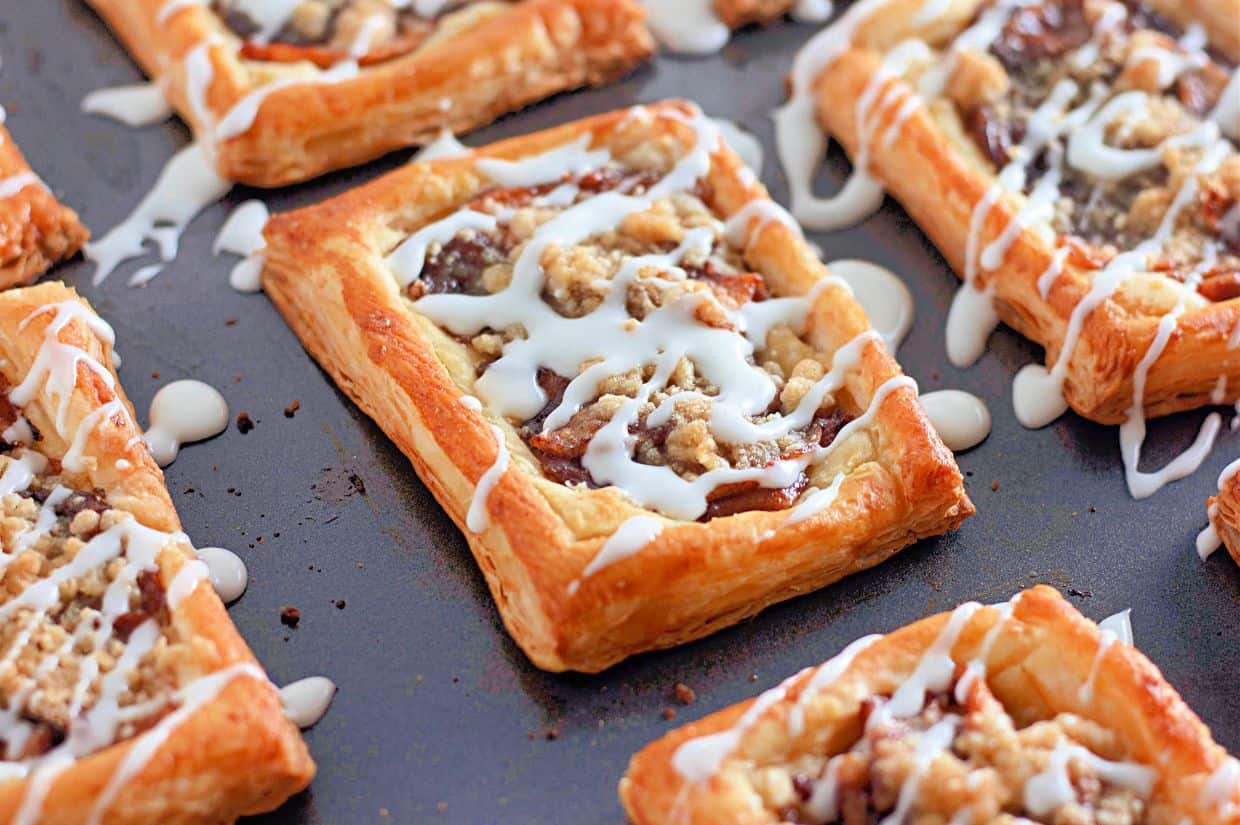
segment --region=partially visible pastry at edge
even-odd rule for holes
[[[1094,626],[1052,589],[1041,585],[991,607],[971,602],[887,634],[862,638],[819,667],[808,668],[759,696],[682,727],[645,748],[633,758],[618,790],[627,812],[636,825],[799,823],[803,825],[898,823],[1106,825],[1234,825],[1240,821],[1240,762],[1229,756],[1153,665],[1114,628]]]
[[[1240,565],[1240,459],[1226,466],[1218,478],[1218,493],[1207,501],[1207,512],[1210,523],[1197,539],[1197,550],[1203,560],[1213,554],[1221,546],[1225,546],[1228,552],[1235,561]]]
[[[81,223],[73,210],[61,204],[33,171],[4,125],[4,110],[0,107],[0,289],[30,283],[56,263],[74,255],[89,237],[88,231]]]
[[[278,693],[235,630],[180,525],[160,472],[148,453],[113,368],[112,331],[75,292],[56,282],[0,293],[0,613],[0,821],[17,825],[220,823],[273,809],[310,783],[315,767],[297,730],[285,719]]]
[[[989,332],[1000,319],[1045,348],[1046,361],[1018,377],[1015,398],[1018,415],[1030,426],[1041,426],[1070,406],[1089,419],[1113,424],[1236,399],[1240,393],[1240,158],[1233,143],[1240,125],[1240,26],[1237,0],[1036,0],[864,0],[810,45],[798,63],[821,124],[841,141],[860,170],[897,197],[965,281],[948,320],[948,352],[959,365],[979,357]]]
[[[412,165],[316,207],[277,216],[268,224],[264,288],[317,360],[398,445],[468,539],[511,634],[536,664],[547,669],[596,671],[634,653],[691,640],[880,561],[919,538],[951,530],[973,511],[954,460],[924,416],[913,381],[903,375],[844,282],[827,273],[794,224],[721,140],[716,125],[690,104],[667,103],[607,114],[446,159]]]
[[[445,128],[460,134],[560,91],[612,81],[645,60],[653,49],[639,0],[413,0],[306,0],[274,4],[232,0],[187,3],[176,0],[89,0],[208,148],[221,177],[257,186],[282,186],[373,159],[390,150],[428,142]]]

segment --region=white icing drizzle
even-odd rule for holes
[[[161,263],[166,264],[176,257],[180,235],[190,220],[204,208],[225,195],[232,185],[217,174],[203,144],[195,142],[176,153],[162,170],[154,186],[126,219],[98,240],[89,242],[84,247],[85,255],[97,265],[92,283],[99,284],[123,262],[143,254],[146,241],[154,243]]]
[[[286,718],[302,729],[309,728],[318,722],[326,712],[336,691],[336,686],[332,680],[322,676],[311,676],[291,683],[280,689],[280,696]]]
[[[1218,504],[1213,504],[1209,506],[1208,514],[1210,521],[1198,535],[1196,541],[1196,550],[1200,560],[1205,561],[1222,546],[1222,540],[1214,522],[1218,515]],[[1240,458],[1228,465],[1221,473],[1217,481],[1217,489],[1221,495],[1240,471]],[[4,484],[0,483],[0,489]]]
[[[987,671],[987,662],[990,652],[1006,624],[1010,618],[1015,607],[1014,600],[994,605],[999,614],[994,623],[984,636],[974,657],[968,662],[954,689],[954,697],[958,705],[965,705],[973,685],[977,680],[985,678]]]
[[[584,569],[579,578],[570,583],[568,590],[570,595],[576,593],[580,585],[580,581],[618,562],[637,554],[662,533],[665,524],[654,516],[638,515],[629,518],[618,527]]]
[[[1117,635],[1112,629],[1099,627],[1100,639],[1086,680],[1081,686],[1078,692],[1079,698],[1082,704],[1088,704],[1093,701],[1095,685],[1102,662],[1107,652],[1117,639]]]
[[[42,182],[36,174],[30,171],[23,171],[5,178],[0,178],[0,201],[9,198],[31,185],[42,186]]]
[[[468,512],[466,522],[468,529],[475,533],[482,533],[490,524],[490,518],[487,506],[489,496],[507,470],[510,462],[510,455],[503,432],[498,426],[490,425],[496,444],[497,451],[495,460],[477,482]]]
[[[527,337],[509,343],[476,384],[477,393],[497,414],[527,421],[547,403],[535,377],[540,366],[574,378],[565,389],[563,401],[545,418],[544,433],[557,429],[594,397],[602,378],[651,364],[655,371],[634,397],[628,398],[589,442],[581,464],[599,484],[617,486],[638,504],[676,519],[693,520],[706,511],[708,494],[720,484],[755,481],[762,487],[784,488],[858,428],[868,426],[889,393],[916,385],[906,376],[893,377],[878,389],[864,413],[845,427],[830,446],[762,468],[719,467],[688,481],[669,468],[634,462],[629,428],[652,393],[665,385],[680,359],[690,358],[700,374],[724,391],[711,397],[689,392],[674,393],[646,418],[650,427],[669,419],[677,403],[694,397],[711,403],[711,431],[736,444],[775,439],[808,425],[828,394],[842,388],[846,372],[858,365],[863,349],[878,337],[870,330],[836,351],[831,370],[809,391],[795,411],[756,423],[747,418],[767,410],[777,391],[772,380],[750,360],[774,324],[784,322],[803,333],[812,304],[829,288],[848,288],[839,278],[824,277],[809,296],[752,302],[735,311],[716,305],[732,319],[736,331],[702,324],[695,319],[699,304],[716,300],[711,292],[684,294],[635,323],[624,304],[627,288],[643,269],[656,268],[672,279],[684,278],[678,262],[691,250],[708,253],[719,231],[736,242],[771,222],[792,223],[775,205],[748,206],[725,225],[691,229],[677,250],[628,258],[606,286],[608,292],[597,309],[577,319],[560,315],[541,299],[544,276],[540,260],[548,245],[571,245],[615,226],[628,215],[647,209],[657,198],[688,189],[709,169],[711,150],[719,144],[718,129],[698,112],[694,116],[660,115],[685,122],[695,130],[697,142],[661,180],[639,197],[610,190],[573,204],[578,189],[569,182],[543,197],[567,206],[539,228],[518,256],[510,283],[502,291],[482,296],[440,293],[423,296],[413,304],[419,312],[456,335],[473,335],[485,327],[523,326]],[[607,149],[591,150],[586,136],[523,161],[478,160],[479,170],[502,186],[531,186],[558,181],[609,162]],[[497,217],[465,208],[417,231],[393,252],[388,260],[398,285],[405,286],[420,275],[428,249],[464,230],[486,230],[498,225]],[[498,475],[491,475],[474,498],[471,529],[485,523],[483,501]],[[507,464],[505,453],[496,460],[499,474]],[[597,362],[581,372],[581,364]]]
[[[232,288],[244,293],[253,293],[261,290],[260,276],[263,265],[263,253],[266,243],[262,233],[270,215],[266,204],[261,201],[252,199],[242,203],[234,209],[220,230],[213,244],[213,253],[218,255],[221,251],[242,256],[242,260],[238,262],[230,272],[229,283]]]
[[[1235,816],[1238,811],[1237,803],[1233,801],[1240,786],[1240,760],[1229,756],[1213,771],[1203,787],[1198,804],[1199,808],[1208,810],[1213,809],[1222,820]]]
[[[889,351],[894,354],[912,327],[915,312],[913,298],[903,280],[886,268],[867,261],[850,259],[833,261],[828,264],[828,270],[848,284],[854,296],[864,309],[871,324],[882,337]]]
[[[481,401],[474,396],[466,394],[459,397],[458,402],[466,408],[479,413],[483,408]]]
[[[1220,129],[1223,133],[1233,140],[1240,141],[1240,66],[1233,70],[1228,83],[1222,93],[1219,102],[1211,113],[1210,118]]]
[[[817,79],[849,45],[854,29],[883,4],[883,0],[860,0],[852,5],[837,22],[817,34],[797,53],[790,76],[791,92],[788,101],[774,112],[776,148],[789,185],[792,212],[802,224],[814,229],[833,229],[855,222],[877,210],[883,199],[883,189],[870,175],[861,155],[866,151],[867,137],[859,134],[860,151],[852,173],[838,194],[828,199],[817,198],[812,192],[812,181],[827,148],[827,138],[817,124],[815,93]],[[864,133],[878,87],[893,76],[895,68],[885,60],[884,65],[857,104],[857,129]],[[874,113],[872,128],[876,126],[884,111],[882,107]]]
[[[854,641],[844,648],[841,652],[818,667],[802,689],[789,713],[788,721],[790,730],[794,736],[799,736],[804,731],[804,716],[807,707],[814,697],[834,684],[849,668],[857,655],[882,638],[880,634],[871,634]]]
[[[198,559],[206,566],[209,579],[221,600],[227,604],[239,599],[248,585],[248,572],[243,560],[236,554],[224,548],[216,547],[203,547],[195,549]]]
[[[435,139],[416,150],[410,158],[410,163],[425,162],[440,159],[453,158],[468,155],[472,150],[459,141],[453,133],[446,128],[441,128]]]
[[[951,614],[936,638],[928,648],[909,677],[896,689],[891,698],[879,711],[871,715],[867,725],[876,723],[881,718],[905,719],[915,716],[923,709],[926,695],[939,693],[951,686],[955,665],[951,652],[968,622],[981,605],[975,602],[966,602],[957,607]]]
[[[149,412],[150,427],[143,436],[152,456],[161,467],[166,466],[174,461],[181,446],[186,443],[206,440],[219,434],[227,428],[229,417],[227,402],[217,390],[204,382],[188,379],[171,382],[160,389],[152,399]]]
[[[970,449],[985,440],[991,431],[991,415],[984,401],[971,393],[950,389],[921,394],[919,399],[936,431],[949,449],[958,452]]]
[[[1109,631],[1115,636],[1117,641],[1129,646],[1134,645],[1134,637],[1131,622],[1131,608],[1127,608],[1103,619],[1098,625],[1099,629],[1105,632]]]
[[[797,0],[792,12],[793,18],[799,22],[806,23],[818,23],[827,22],[834,10],[833,3],[829,0]]]
[[[920,736],[913,755],[913,768],[902,784],[895,809],[880,821],[880,825],[901,825],[906,822],[912,807],[917,798],[923,776],[933,760],[946,751],[952,744],[961,720],[957,715],[948,714],[929,728]]]
[[[714,0],[647,0],[646,4],[648,24],[655,37],[670,51],[686,54],[703,55],[718,51],[729,41],[730,30],[717,14]]]
[[[1028,780],[1023,790],[1024,808],[1036,816],[1045,817],[1060,806],[1076,800],[1077,794],[1069,769],[1069,763],[1073,760],[1086,764],[1102,781],[1131,790],[1146,799],[1151,794],[1156,776],[1151,768],[1134,763],[1114,762],[1102,759],[1083,747],[1061,739],[1049,756],[1045,769]]]
[[[131,127],[144,127],[167,120],[173,113],[161,87],[155,82],[148,82],[101,89],[90,92],[82,100],[81,107],[84,112],[109,118]]]
[[[830,485],[825,488],[812,488],[806,491],[798,502],[791,510],[784,524],[789,527],[807,520],[830,507],[837,499],[845,477],[844,473],[838,473]]]

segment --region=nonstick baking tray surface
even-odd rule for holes
[[[176,261],[144,289],[125,286],[131,267],[92,287],[90,266],[78,259],[54,273],[81,291],[116,329],[124,384],[143,418],[152,393],[169,380],[197,377],[221,389],[235,414],[247,411],[258,426],[186,448],[165,472],[186,529],[197,544],[232,547],[250,566],[250,589],[228,612],[277,684],[314,674],[329,675],[340,687],[328,714],[305,735],[320,769],[311,788],[257,823],[617,823],[624,819],[614,789],[632,753],[664,732],[761,691],[866,633],[886,631],[968,599],[996,602],[1036,582],[1050,583],[1095,620],[1131,606],[1136,641],[1230,751],[1240,754],[1240,572],[1223,551],[1201,564],[1192,548],[1219,471],[1240,453],[1240,437],[1227,431],[1201,471],[1140,503],[1126,493],[1115,430],[1068,415],[1044,430],[1025,431],[1011,413],[1010,386],[1015,372],[1042,352],[1004,327],[993,336],[988,354],[972,370],[955,370],[946,359],[942,328],[957,278],[894,202],[852,231],[812,235],[827,257],[872,259],[900,274],[915,296],[918,316],[898,358],[925,391],[958,387],[985,398],[995,422],[988,441],[958,457],[979,512],[952,536],[922,542],[881,565],[697,642],[630,660],[598,676],[544,674],[531,666],[505,632],[465,542],[396,448],[316,367],[264,295],[240,295],[226,284],[233,259],[213,258],[210,245],[232,205],[259,195],[275,212],[313,203],[401,165],[408,151],[365,166],[274,193],[239,188],[190,224]],[[80,99],[93,88],[137,82],[142,76],[98,18],[78,0],[0,0],[0,101],[9,109],[8,125],[36,169],[99,236],[123,219],[149,189],[165,161],[190,138],[178,120],[139,131],[80,113]],[[778,201],[786,202],[786,187],[774,156],[769,111],[783,100],[784,74],[813,27],[789,24],[741,33],[718,55],[700,60],[662,57],[609,88],[559,96],[465,138],[473,146],[636,103],[683,96],[757,134],[767,150],[762,177]],[[1159,466],[1192,440],[1205,410],[1153,423],[1145,461]],[[848,168],[841,154],[829,156],[822,187],[836,186]],[[279,622],[285,605],[302,612],[296,630]],[[686,707],[672,695],[678,681],[698,696]],[[295,399],[301,406],[292,419],[282,412]]]

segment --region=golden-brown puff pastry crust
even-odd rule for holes
[[[787,512],[745,512],[704,523],[667,521],[661,534],[637,554],[585,578],[582,571],[628,516],[651,514],[614,489],[571,488],[549,480],[508,421],[459,403],[463,394],[474,394],[475,369],[464,347],[416,311],[398,287],[384,256],[410,233],[492,187],[475,166],[480,157],[512,159],[535,155],[587,134],[596,148],[637,140],[674,140],[680,151],[693,144],[686,117],[701,117],[694,107],[672,102],[639,112],[616,112],[495,144],[462,157],[416,163],[315,207],[272,217],[268,227],[264,288],[313,356],[410,459],[416,471],[465,534],[509,631],[533,661],[543,669],[597,671],[637,652],[693,640],[754,614],[773,603],[814,589],[881,561],[918,538],[952,529],[973,512],[953,457],[934,433],[910,386],[885,396],[871,429],[876,455],[847,474],[835,505],[796,525],[786,525]],[[805,295],[827,272],[798,232],[775,220],[752,224],[744,251],[746,264],[762,274],[772,295]],[[870,327],[861,307],[836,281],[815,305],[811,343],[829,353]],[[724,218],[767,193],[730,150],[720,143],[705,179],[713,212]],[[486,501],[491,525],[480,534],[467,530],[466,519],[476,484],[498,458],[492,423],[502,429],[512,463]],[[901,372],[880,341],[869,342],[848,387],[863,408],[881,384]]]
[[[1015,596],[1006,620],[995,606],[979,608],[968,617],[949,654],[958,675],[969,662],[984,658],[986,686],[1020,726],[1067,713],[1083,718],[1112,733],[1124,760],[1153,768],[1156,776],[1147,811],[1159,821],[1217,825],[1240,822],[1240,786],[1207,792],[1211,778],[1225,774],[1228,755],[1152,663],[1133,646],[1114,640],[1099,658],[1102,632],[1050,587],[1039,586]],[[631,820],[639,825],[707,823],[763,823],[780,821],[760,807],[753,779],[768,767],[783,771],[803,757],[821,757],[845,752],[859,736],[864,702],[874,696],[890,696],[911,674],[953,616],[946,612],[908,625],[863,646],[839,676],[815,692],[805,690],[816,672],[812,667],[786,681],[750,725],[740,727],[740,738],[710,778],[690,783],[671,762],[678,748],[688,740],[732,730],[756,700],[739,703],[679,729],[650,744],[633,758],[618,790]],[[1002,620],[987,653],[983,651],[987,633]],[[803,719],[799,734],[790,718],[798,705]]]
[[[996,181],[996,174],[967,135],[959,117],[947,98],[936,98],[910,113],[890,139],[869,140],[869,169],[933,241],[956,272],[964,278],[971,219],[977,205]],[[1086,316],[1067,371],[1064,394],[1072,409],[1087,419],[1112,425],[1125,421],[1134,396],[1134,372],[1156,336],[1160,319],[1175,303],[1156,275],[1132,277],[1120,294],[1113,295]],[[916,24],[922,0],[873,0],[855,5],[858,20],[838,57],[819,76],[816,87],[817,113],[822,126],[855,158],[858,150],[857,105],[887,53],[906,39],[923,39],[936,49],[944,47],[971,22],[986,0],[955,0],[936,6],[939,11],[931,23]],[[1208,405],[1221,377],[1227,378],[1223,401],[1230,403],[1240,397],[1240,350],[1228,344],[1240,320],[1240,298],[1191,307],[1178,318],[1176,330],[1148,374],[1142,398],[1146,415],[1157,416]],[[1002,321],[1045,348],[1048,364],[1059,358],[1073,309],[1086,297],[1094,280],[1089,269],[1068,259],[1046,300],[1041,297],[1037,281],[1047,270],[1056,251],[1050,226],[1033,224],[1019,231],[1000,268],[989,273],[979,266],[976,284],[994,288],[994,304]],[[1234,61],[1240,58],[1240,31],[1232,23],[1211,25],[1240,15],[1237,0],[1195,0],[1189,4],[1155,0],[1145,4],[1180,23],[1203,22],[1214,46]],[[1001,235],[1026,199],[1008,192],[988,212],[980,232],[978,250]],[[883,136],[899,115],[900,99],[880,114],[870,134]]]
[[[89,237],[88,231],[80,222],[75,212],[59,202],[34,174],[0,117],[0,289],[30,283],[56,263],[74,255]]]
[[[1216,496],[1209,498],[1207,505],[1211,523],[1228,552],[1235,561],[1240,565],[1240,474],[1232,472],[1224,474],[1220,481],[1219,491]]]
[[[150,77],[161,84],[176,110],[192,125],[198,138],[210,142],[213,126],[244,99],[272,81],[306,80],[271,91],[263,100],[252,126],[241,134],[221,141],[215,148],[216,171],[226,179],[268,188],[306,180],[324,172],[362,163],[394,149],[429,142],[444,128],[460,134],[486,124],[499,116],[564,90],[607,83],[643,62],[654,50],[638,0],[524,0],[505,5],[406,55],[362,67],[355,78],[333,82],[313,82],[323,74],[310,62],[286,63],[239,59],[240,39],[205,5],[187,3],[164,19],[160,14],[170,0],[89,0]],[[211,39],[219,44],[210,49],[211,80],[202,109],[195,103],[185,57]]]
[[[184,688],[219,672],[222,688],[169,730],[166,740],[148,739],[160,725],[69,762],[46,787],[40,815],[28,820],[47,825],[77,825],[88,820],[110,782],[115,794],[99,813],[108,825],[160,825],[233,822],[239,816],[269,811],[308,785],[316,769],[296,728],[284,717],[278,692],[265,676],[231,622],[209,580],[203,577],[170,611],[168,622],[180,640],[188,640],[185,657],[177,666]],[[107,506],[130,513],[142,526],[173,534],[181,528],[161,472],[144,447],[130,403],[109,365],[113,387],[83,361],[74,362],[75,379],[62,427],[56,422],[62,399],[42,386],[31,401],[17,410],[39,435],[34,447],[75,491],[101,491]],[[7,389],[18,385],[31,369],[61,302],[80,304],[93,317],[86,302],[58,281],[0,293],[0,374]],[[112,364],[112,347],[89,326],[85,316],[70,315],[55,340],[80,349],[101,366]],[[31,778],[40,775],[36,768],[24,779],[0,780],[0,821],[11,822],[37,792]],[[173,535],[157,554],[158,580],[166,592],[179,571],[194,558],[184,535]],[[72,473],[60,464],[78,431],[83,432],[81,469]],[[115,410],[91,421],[92,414],[118,400],[126,413]],[[153,745],[154,749],[144,760],[138,752]],[[222,679],[232,668],[239,675]]]

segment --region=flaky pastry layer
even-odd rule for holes
[[[89,237],[88,231],[80,222],[75,212],[59,202],[34,174],[11,135],[0,122],[0,241],[0,289],[30,283],[58,262],[74,255]]]

